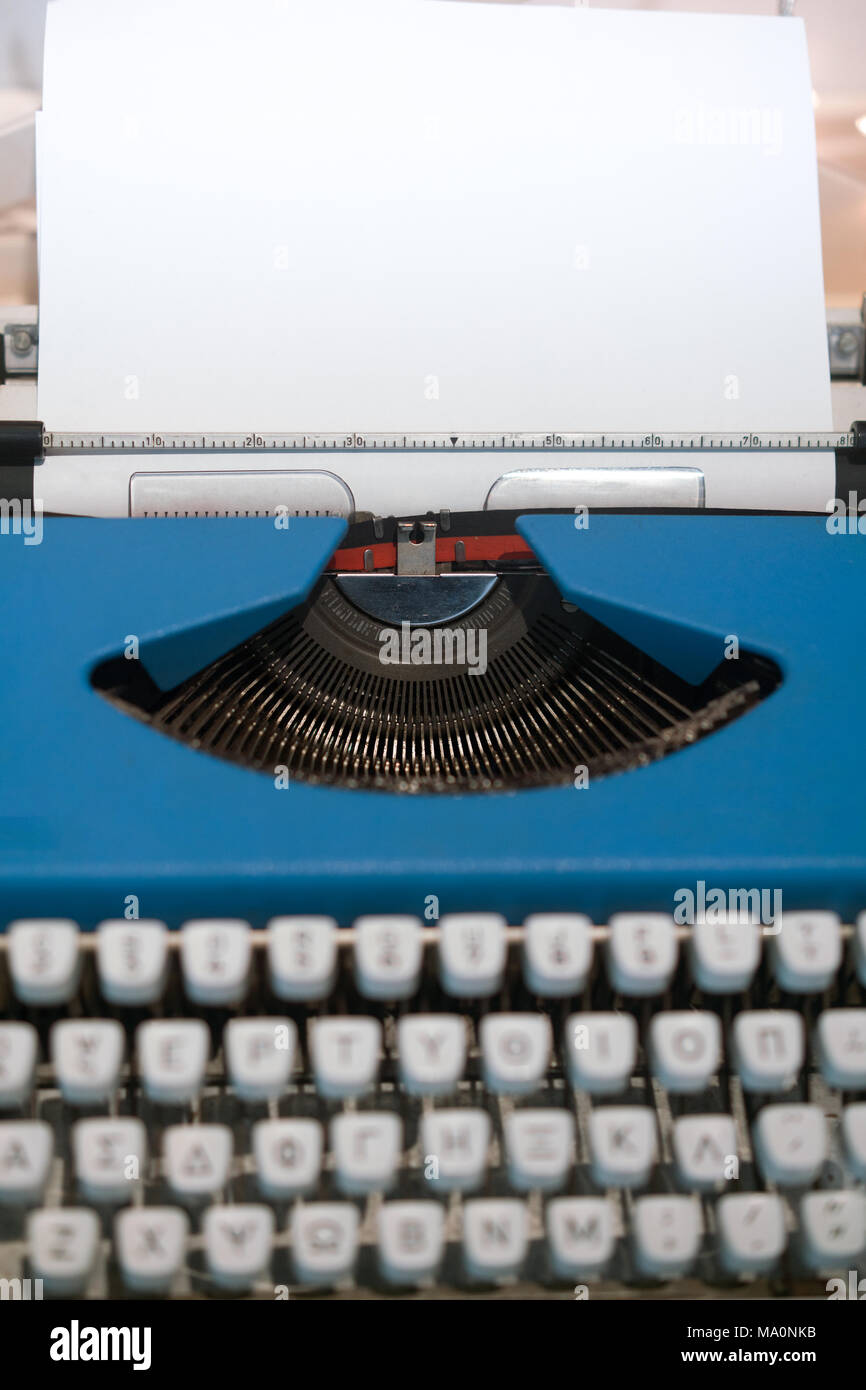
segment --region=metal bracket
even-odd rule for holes
[[[37,372],[38,360],[38,326],[34,324],[9,323],[3,326],[2,334],[3,356],[3,370],[6,377],[35,376]]]
[[[396,571],[397,575],[428,576],[436,575],[436,524],[432,522],[400,522],[397,526],[396,553]]]
[[[830,365],[830,373],[833,380],[845,379],[863,382],[866,377],[866,323],[841,323],[828,325],[828,345]]]

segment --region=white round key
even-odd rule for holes
[[[574,1136],[574,1123],[572,1115],[564,1109],[540,1108],[532,1107],[514,1110],[505,1117],[503,1128],[510,1186],[517,1192],[527,1192],[533,1190],[554,1191],[564,1186],[573,1158]]]
[[[738,1013],[734,1020],[732,1035],[733,1059],[744,1090],[756,1093],[776,1093],[791,1089],[804,1062],[805,1054],[805,1035],[802,1015],[790,1010],[755,1010]]]
[[[0,1122],[0,1205],[26,1205],[40,1201],[48,1180],[54,1149],[53,1133],[49,1125],[42,1121],[27,1121],[8,1120]]]
[[[382,1041],[382,1027],[377,1019],[360,1016],[330,1016],[313,1020],[310,1027],[310,1047],[316,1087],[320,1094],[333,1100],[359,1096],[372,1088],[377,1077]]]
[[[761,930],[755,923],[730,920],[719,922],[702,920],[693,924],[690,935],[689,950],[692,975],[699,989],[705,993],[720,995],[739,993],[749,988],[759,965],[761,952]]]
[[[114,1241],[118,1264],[125,1286],[132,1291],[147,1293],[167,1293],[183,1263],[189,1224],[187,1214],[178,1208],[144,1206],[125,1208],[116,1215],[114,1225]]]
[[[38,1058],[39,1042],[37,1031],[30,1023],[14,1021],[0,1022],[0,1111],[16,1109],[26,1103],[33,1091]]]
[[[168,932],[165,922],[144,919],[131,921],[119,919],[102,922],[96,932],[97,962],[101,994],[107,1002],[121,1006],[143,1006],[157,1002],[164,994],[168,970]]]
[[[866,1009],[833,1008],[824,1011],[819,1015],[815,1038],[817,1059],[823,1076],[828,1085],[844,1090],[866,1090]]]
[[[278,1099],[285,1093],[294,1070],[297,1052],[297,1027],[293,1020],[286,1018],[247,1017],[230,1019],[224,1030],[223,1043],[229,1081],[237,1095],[244,1101],[251,1103]]]
[[[64,1019],[53,1025],[50,1035],[50,1051],[57,1082],[65,1101],[71,1105],[89,1105],[108,1104],[118,1089],[126,1037],[120,1023],[111,1019]]]
[[[598,1187],[632,1188],[646,1186],[656,1160],[657,1148],[657,1135],[655,1114],[648,1106],[603,1106],[593,1110],[589,1123],[590,1152],[593,1178]]]
[[[233,1146],[233,1134],[229,1126],[220,1124],[170,1125],[163,1133],[164,1169],[169,1186],[178,1200],[191,1200],[216,1197],[226,1188],[230,1175]]]
[[[669,1279],[682,1277],[690,1272],[697,1258],[702,1232],[700,1208],[695,1199],[685,1196],[665,1194],[640,1197],[634,1203],[631,1224],[635,1264],[640,1273],[651,1278]]]
[[[424,1176],[434,1189],[445,1191],[468,1191],[480,1186],[486,1171],[491,1132],[490,1115],[485,1110],[465,1108],[428,1110],[422,1117],[420,1129],[420,1143]]]
[[[206,1023],[199,1019],[151,1019],[140,1025],[136,1034],[138,1064],[145,1093],[152,1102],[170,1105],[185,1105],[196,1099],[202,1087],[210,1048],[210,1037]]]
[[[566,1279],[598,1276],[603,1274],[613,1255],[616,1244],[612,1208],[607,1199],[602,1197],[556,1197],[548,1203],[546,1209],[546,1224],[549,1256],[554,1273],[560,1278]]]
[[[331,994],[335,986],[338,966],[337,939],[337,923],[333,918],[313,916],[274,917],[268,924],[268,961],[271,986],[277,998],[287,1001],[312,1002],[323,1000]]]
[[[736,1127],[733,1117],[727,1114],[681,1115],[674,1121],[673,1136],[673,1152],[679,1184],[686,1189],[702,1192],[719,1191],[739,1172]]]
[[[829,989],[839,969],[842,957],[842,943],[839,917],[834,913],[825,911],[805,912],[785,912],[782,915],[779,931],[770,937],[770,949],[775,977],[780,988],[789,992],[798,994],[819,993]]]
[[[182,972],[185,991],[190,1002],[204,1006],[214,1006],[240,1004],[247,992],[251,960],[251,939],[249,923],[232,919],[203,919],[187,922],[182,926],[180,935]]]
[[[463,1247],[465,1267],[469,1277],[483,1281],[497,1281],[515,1278],[520,1272],[528,1249],[528,1214],[526,1205],[520,1200],[509,1198],[479,1198],[464,1202]]]
[[[445,1207],[437,1201],[387,1201],[380,1207],[377,1220],[378,1247],[380,1268],[383,1276],[389,1283],[400,1286],[412,1286],[432,1282],[436,1277],[444,1252]]]
[[[278,1201],[311,1194],[316,1188],[321,1172],[324,1141],[322,1126],[317,1120],[310,1118],[262,1120],[253,1126],[252,1145],[258,1185],[263,1195],[269,1199]]]
[[[821,1271],[856,1264],[866,1248],[866,1196],[861,1190],[831,1190],[806,1193],[800,1204],[801,1251],[805,1262],[810,1269]]]
[[[592,923],[588,917],[579,914],[547,913],[531,915],[524,923],[523,973],[527,989],[545,998],[560,998],[575,995],[583,990],[591,969],[593,956]]]
[[[619,1094],[627,1088],[637,1063],[638,1030],[634,1017],[627,1013],[601,1012],[571,1014],[565,1024],[565,1051],[571,1086],[591,1094]]]
[[[708,1088],[721,1063],[722,1049],[721,1026],[717,1015],[707,1011],[670,1011],[655,1014],[651,1021],[649,1033],[649,1049],[651,1070],[658,1081],[667,1091],[679,1094],[697,1093]]]
[[[827,1125],[823,1107],[813,1104],[796,1103],[765,1105],[753,1126],[753,1137],[756,1156],[765,1178],[779,1186],[806,1187],[817,1178],[828,1153]]]
[[[725,1194],[716,1205],[716,1218],[718,1234],[720,1263],[727,1272],[733,1274],[758,1274],[772,1271],[783,1253],[787,1242],[784,1204],[775,1193],[750,1192]]]
[[[550,1057],[551,1039],[550,1022],[546,1015],[526,1013],[499,1013],[485,1015],[480,1024],[480,1040],[485,1083],[488,1089],[498,1094],[525,1094],[537,1090],[543,1081]]]
[[[137,1118],[126,1117],[115,1119],[88,1118],[77,1121],[72,1127],[72,1146],[76,1179],[85,1198],[97,1204],[115,1205],[132,1201],[144,1176],[147,1147],[145,1125]]]
[[[329,1286],[351,1278],[356,1261],[358,1246],[359,1213],[356,1206],[349,1202],[335,1203],[315,1202],[296,1204],[292,1212],[291,1227],[292,1256],[296,1278],[303,1284]]]
[[[446,1095],[453,1092],[464,1072],[466,1053],[466,1021],[461,1015],[432,1014],[424,1015],[406,1013],[397,1022],[397,1047],[402,1087],[411,1095]]]
[[[229,1290],[245,1290],[266,1275],[270,1262],[275,1222],[274,1214],[269,1207],[255,1203],[208,1207],[202,1224],[207,1269],[214,1282]]]
[[[366,916],[355,921],[355,946],[354,957],[357,986],[362,997],[373,1000],[403,1000],[411,997],[418,991],[423,957],[423,929],[419,919],[408,916]]]
[[[402,1125],[398,1115],[391,1112],[377,1112],[365,1110],[340,1113],[331,1122],[331,1146],[334,1156],[337,1186],[343,1194],[352,1196],[390,1189],[394,1181],[401,1151]]]
[[[31,1213],[27,1226],[27,1242],[31,1267],[34,1277],[42,1280],[44,1291],[53,1296],[78,1297],[84,1293],[95,1268],[100,1249],[100,1224],[96,1212],[83,1208],[68,1207],[59,1209],[44,1209]]]
[[[612,988],[629,997],[647,997],[663,993],[671,982],[676,968],[678,951],[673,917],[660,913],[624,913],[615,915],[610,919],[607,955],[608,972]]]
[[[14,993],[24,1003],[36,1006],[54,1006],[68,1002],[78,990],[81,966],[78,926],[75,922],[64,919],[33,919],[14,921],[7,929],[8,960]]]
[[[854,1175],[861,1181],[866,1180],[866,1103],[862,1102],[843,1107],[841,1131],[846,1160]]]
[[[501,988],[506,962],[506,924],[504,918],[495,914],[469,913],[443,916],[440,923],[439,967],[443,990],[456,998],[484,998],[496,993]]]

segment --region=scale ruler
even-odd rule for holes
[[[685,433],[482,433],[442,434],[360,433],[353,434],[287,433],[70,433],[49,431],[43,434],[44,453],[54,455],[85,453],[230,453],[384,451],[452,452],[457,451],[541,451],[645,452],[700,451],[709,452],[838,450],[856,446],[853,431],[822,433]]]

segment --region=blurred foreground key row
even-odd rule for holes
[[[831,912],[793,913],[763,928],[734,921],[683,927],[662,914],[620,913],[602,927],[577,914],[538,914],[517,928],[486,912],[445,917],[432,929],[412,917],[365,917],[343,930],[326,917],[282,917],[258,931],[242,920],[196,920],[173,932],[160,922],[113,921],[86,933],[64,920],[17,921],[0,941],[0,1277],[38,1277],[49,1296],[280,1296],[278,1291],[493,1289],[517,1280],[554,1293],[586,1280],[598,1291],[686,1282],[729,1297],[753,1284],[819,1296],[828,1277],[866,1269],[866,917],[846,927]]]

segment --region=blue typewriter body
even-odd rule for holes
[[[285,532],[266,520],[91,520],[46,518],[39,546],[11,534],[0,541],[4,634],[0,708],[0,896],[3,924],[18,917],[72,916],[87,927],[122,914],[129,895],[138,897],[140,914],[177,925],[190,916],[240,916],[259,926],[276,913],[326,912],[345,924],[366,911],[423,913],[432,895],[442,913],[484,908],[517,922],[532,911],[571,908],[603,922],[616,909],[672,909],[675,890],[685,885],[782,889],[786,906],[833,908],[847,920],[866,905],[866,744],[856,734],[866,678],[866,538],[829,534],[823,518],[800,516],[677,516],[595,515],[586,531],[562,514],[525,516],[518,527],[563,595],[693,683],[720,661],[726,637],[775,660],[783,676],[777,690],[745,716],[652,765],[594,781],[592,785],[485,795],[409,796],[293,783],[279,790],[267,775],[219,760],[164,737],[110,705],[90,685],[93,668],[138,638],[140,661],[165,690],[305,598],[340,540],[342,521],[294,518]]]

